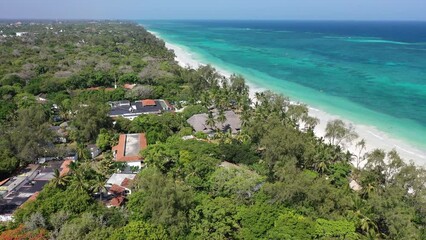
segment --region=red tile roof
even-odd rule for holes
[[[147,141],[145,133],[141,133],[139,137],[140,137],[140,146],[141,150],[146,149],[147,147]]]
[[[122,181],[121,185],[122,187],[129,188],[130,182],[131,184],[131,179],[127,178],[126,178]]]
[[[8,178],[0,182],[0,186],[1,186],[7,182],[10,178]]]
[[[109,192],[115,195],[120,196],[118,195],[123,195],[125,191],[125,188],[115,184],[113,184],[111,188],[110,187]]]
[[[155,106],[156,104],[156,102],[154,100],[150,99],[144,99],[146,100],[142,100],[142,105],[145,106]]]
[[[123,162],[131,162],[140,161],[144,160],[138,155],[132,156],[124,156],[125,152],[127,135],[122,133],[119,137],[119,141],[118,145],[112,148],[113,152],[116,152],[116,161]],[[146,137],[144,133],[140,133],[139,135],[139,139],[140,149],[141,150],[145,149],[147,146],[147,141]]]
[[[72,164],[70,163],[74,161],[70,160],[65,160],[62,164],[60,168],[61,168],[60,175],[60,176],[64,176],[68,174],[70,170],[69,165]]]
[[[124,202],[124,197],[120,196],[118,197],[116,197],[110,200],[110,205],[113,206],[117,207],[121,206]]]

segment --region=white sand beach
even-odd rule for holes
[[[376,129],[375,127],[362,125],[357,124],[344,119],[344,117],[330,114],[315,108],[309,107],[309,114],[319,119],[321,121],[315,129],[315,134],[319,137],[323,137],[325,134],[325,129],[328,121],[336,119],[340,119],[355,126],[355,130],[358,134],[359,138],[353,142],[355,143],[362,139],[366,140],[366,150],[370,151],[378,148],[387,151],[391,151],[392,149],[396,149],[400,155],[407,163],[413,161],[416,165],[426,167],[426,149],[419,149],[407,143],[389,136],[385,133]],[[176,56],[176,61],[183,67],[197,68],[201,65],[210,64],[208,63],[201,62],[192,54],[183,47],[166,42],[166,47],[174,51]],[[253,99],[255,92],[264,91],[264,89],[257,87],[250,83],[250,79],[245,76],[248,84],[250,87],[250,95]],[[216,66],[213,65],[219,72],[225,76],[230,76],[231,73],[224,71]],[[358,153],[354,143],[352,146],[347,146],[346,148],[353,153]],[[160,38],[155,32],[150,32]]]

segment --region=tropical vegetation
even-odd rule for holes
[[[0,159],[1,173],[5,176],[33,161],[47,150],[58,151],[62,146],[51,146],[52,135],[47,126],[55,123],[50,105],[56,103],[61,118],[70,121],[72,128],[71,138],[78,144],[97,143],[104,152],[101,161],[81,160],[70,165],[70,174],[62,176],[56,171],[54,178],[40,193],[36,200],[26,204],[15,212],[14,221],[3,227],[1,239],[278,239],[426,239],[426,171],[402,160],[396,151],[386,152],[379,149],[369,152],[363,151],[365,143],[361,140],[357,145],[361,151],[356,153],[346,152],[344,143],[356,141],[357,135],[351,127],[338,120],[328,123],[326,138],[317,138],[312,132],[319,120],[309,116],[306,105],[291,103],[288,98],[267,91],[250,98],[248,88],[243,77],[235,75],[225,79],[212,66],[203,66],[198,69],[182,68],[174,61],[173,52],[167,50],[163,42],[147,32],[141,27],[131,23],[107,22],[85,23],[84,22],[25,24],[18,30],[32,32],[22,38],[12,37],[2,38],[0,65],[1,120]],[[146,164],[131,185],[132,192],[123,208],[106,208],[102,203],[103,182],[119,168],[112,160],[111,148],[116,142],[119,133],[146,132],[149,146],[140,153]],[[107,116],[107,102],[111,100],[134,99],[138,92],[154,98],[164,98],[185,109],[181,112],[141,116],[132,121],[122,118],[116,119],[114,123]],[[223,113],[229,110],[239,113],[242,121],[242,130],[236,135],[216,128],[213,136],[194,132],[185,121],[194,114],[207,113],[207,125],[213,126],[226,120]],[[120,88],[109,91],[115,84],[134,83],[144,87],[144,91],[130,92]],[[40,104],[35,99],[38,94],[46,94],[50,104]],[[12,34],[16,28],[0,25],[6,34]],[[353,181],[361,188],[351,188]],[[194,134],[192,139],[182,138]],[[100,86],[98,90],[86,89]]]

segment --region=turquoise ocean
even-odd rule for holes
[[[426,151],[426,22],[369,22],[307,21],[138,21],[147,29],[156,33],[167,42],[184,47],[202,62],[211,64],[229,72],[243,75],[249,83],[264,89],[268,89],[288,96],[293,100],[302,102],[329,113],[341,116],[358,124],[368,125]]]

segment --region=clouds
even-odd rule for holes
[[[78,19],[82,18],[89,19],[196,19],[300,19],[373,20],[426,20],[426,3],[422,0],[290,0],[173,0],[53,0],[0,0],[0,18],[16,18],[67,19]]]

